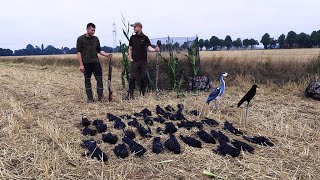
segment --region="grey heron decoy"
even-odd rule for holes
[[[206,101],[208,105],[209,105],[211,101],[214,101],[215,105],[215,110],[219,109],[218,108],[217,101],[217,99],[220,97],[224,94],[225,88],[225,84],[224,77],[225,77],[229,74],[225,72],[223,72],[222,74],[221,72],[220,79],[219,77],[221,84],[221,86],[219,87],[214,88],[211,92]]]

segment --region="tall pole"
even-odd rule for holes
[[[117,36],[116,25],[114,21],[113,24],[113,51],[114,53],[117,46]]]

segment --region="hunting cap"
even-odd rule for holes
[[[133,27],[134,27],[138,26],[142,28],[143,27],[141,23],[139,22],[134,22],[136,23],[130,25]]]

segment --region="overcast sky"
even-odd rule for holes
[[[70,47],[74,47],[78,36],[85,33],[85,27],[88,22],[93,22],[97,25],[96,34],[100,39],[101,44],[112,46],[112,24],[114,20],[117,26],[117,33],[118,40],[124,40],[121,31],[122,26],[121,19],[121,12],[129,22],[141,21],[144,26],[143,31],[151,38],[156,38],[165,37],[169,35],[173,37],[189,37],[197,35],[201,38],[210,38],[213,34],[223,39],[227,34],[234,38],[239,37],[243,39],[252,37],[260,41],[262,35],[266,32],[270,33],[271,37],[277,37],[281,34],[293,30],[298,33],[303,32],[310,33],[314,30],[320,30],[320,0],[270,0],[266,1],[258,0],[199,0],[195,1],[181,0],[160,0],[156,1],[144,0],[118,0],[114,1],[106,0],[7,0],[1,2],[0,21],[0,48],[7,48],[16,49],[25,48],[28,43],[39,46],[43,43],[46,46],[50,44],[59,47],[65,46]]]

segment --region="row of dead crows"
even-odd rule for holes
[[[152,152],[157,154],[162,153],[166,149],[176,154],[181,154],[181,147],[175,134],[179,128],[184,128],[188,130],[195,128],[199,129],[196,133],[200,140],[194,137],[179,135],[180,139],[186,144],[192,147],[198,148],[202,148],[202,144],[201,140],[206,143],[213,144],[219,143],[218,147],[212,151],[223,156],[229,155],[233,157],[239,156],[241,150],[254,154],[254,148],[247,143],[237,140],[230,141],[230,140],[223,132],[214,130],[209,133],[202,129],[205,126],[216,127],[220,124],[213,119],[206,118],[206,119],[199,121],[188,121],[185,117],[183,113],[184,106],[180,103],[177,107],[177,111],[169,105],[164,109],[159,106],[156,107],[156,111],[157,117],[151,118],[152,112],[146,108],[139,113],[132,114],[134,116],[128,115],[116,116],[110,113],[107,114],[107,119],[112,122],[114,122],[114,129],[122,130],[124,134],[122,138],[122,142],[115,146],[113,150],[114,154],[119,158],[125,158],[129,156],[130,152],[139,157],[143,156],[147,150],[142,145],[135,141],[136,135],[133,131],[124,129],[128,126],[136,128],[140,136],[144,138],[152,138],[153,136],[150,127],[157,123],[164,124],[166,128],[157,127],[156,132],[158,135],[165,134],[169,134],[169,138],[162,143],[160,136],[154,136],[152,144]],[[97,119],[92,122],[83,117],[81,123],[84,128],[82,130],[82,134],[86,136],[94,136],[98,133],[102,133],[102,141],[111,144],[117,144],[119,138],[114,134],[106,132],[109,127],[101,120]],[[249,137],[229,123],[227,120],[224,124],[224,130],[228,131],[233,134],[238,136],[242,135],[245,140],[251,143],[267,146],[273,146],[273,144],[268,138],[261,136]],[[107,161],[108,159],[107,155],[97,146],[97,142],[93,140],[86,140],[80,145],[88,150],[87,151],[86,155],[92,158],[96,158],[99,160]],[[199,116],[201,113],[197,110],[186,112],[190,115]],[[144,126],[138,122],[137,118],[143,118],[145,125]],[[178,129],[174,124],[177,120]],[[89,129],[92,124],[95,128]],[[127,121],[127,124],[123,121]]]

